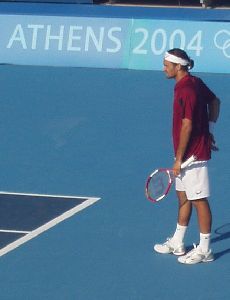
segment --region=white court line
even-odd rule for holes
[[[71,198],[78,199],[87,199],[87,200],[62,214],[32,231],[29,232],[29,233],[15,241],[9,244],[0,250],[0,256],[2,256],[13,250],[23,244],[34,238],[40,234],[44,232],[53,227],[59,223],[72,216],[78,212],[93,204],[99,200],[101,198],[87,197],[67,196],[39,194],[14,193],[0,191],[0,196],[1,194],[12,195],[17,195],[45,197],[63,198],[67,198],[67,199]]]
[[[12,230],[0,229],[0,234],[1,232],[4,233],[22,233],[27,234],[31,232],[32,231],[26,231]]]
[[[95,200],[95,197],[78,196],[64,195],[59,195],[45,194],[29,193],[18,193],[14,192],[0,191],[0,195],[4,194],[6,195],[27,196],[36,197],[40,197],[57,198],[74,199],[85,199],[94,198]],[[101,198],[97,198],[98,200]]]

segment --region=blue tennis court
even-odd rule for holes
[[[230,78],[228,74],[197,74],[209,85],[222,101],[221,115],[216,130],[217,141],[221,152],[214,154],[210,167],[212,190],[210,201],[213,212],[213,228],[212,247],[217,259],[213,263],[188,266],[179,264],[173,255],[160,256],[152,251],[154,243],[162,240],[174,231],[177,205],[174,193],[158,205],[154,205],[144,198],[144,184],[146,177],[152,169],[161,166],[170,166],[172,161],[171,128],[171,108],[173,81],[166,80],[162,72],[100,69],[10,66],[0,66],[1,100],[0,120],[1,144],[0,143],[1,190],[13,193],[43,194],[101,198],[98,202],[75,214],[4,255],[0,258],[1,298],[5,300],[37,299],[100,300],[104,299],[135,300],[159,299],[163,300],[174,299],[227,300],[229,296],[229,261],[230,249],[229,245],[230,231],[228,188],[229,184],[229,155],[230,145],[228,137],[230,112],[228,91]],[[191,247],[193,242],[198,242],[198,229],[194,215],[185,243]],[[8,201],[10,216],[25,209],[25,204],[17,202],[14,206]],[[6,217],[5,210],[7,205],[5,201],[1,209],[2,220]],[[38,222],[36,214],[30,214],[30,222]],[[46,199],[52,207],[56,205],[55,200]],[[17,227],[15,223],[14,230],[27,230],[28,228]],[[27,217],[22,213],[22,221]],[[51,220],[56,216],[51,213]]]

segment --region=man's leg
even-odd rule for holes
[[[201,199],[192,201],[193,206],[196,208],[198,220],[200,231],[201,233],[206,234],[211,232],[212,220],[212,216],[209,204],[207,198],[203,198],[205,199]]]
[[[182,226],[188,226],[190,219],[192,211],[192,205],[191,201],[188,200],[185,192],[183,191],[177,191],[178,203],[178,224],[180,224]]]
[[[175,232],[173,236],[174,237],[169,238],[165,243],[161,244],[156,244],[153,249],[157,252],[164,254],[168,253],[172,253],[176,255],[183,255],[185,252],[184,241],[183,243],[184,238],[191,215],[192,207],[192,205],[190,201],[188,201],[185,192],[177,191],[178,201],[179,201],[178,216],[177,224]]]
[[[194,247],[195,248],[186,254],[186,255],[179,258],[178,261],[185,264],[194,264],[202,262],[210,262],[214,260],[214,259],[210,246],[211,227],[212,223],[212,216],[208,201],[205,197],[202,199],[196,200],[192,200],[192,205],[196,208],[198,220],[200,231],[200,241],[199,245]]]
[[[205,252],[209,251],[210,245],[211,230],[212,224],[212,215],[210,207],[207,199],[205,198],[193,201],[193,206],[196,208],[199,226],[200,232],[200,243],[199,245],[203,252]]]
[[[186,194],[184,191],[177,191],[178,203],[178,213],[177,224],[175,232],[172,238],[172,241],[179,244],[183,244],[184,240],[184,237],[186,233],[187,227],[189,223],[192,211],[192,206],[191,201],[188,201]]]

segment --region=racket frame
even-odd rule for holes
[[[172,169],[162,168],[158,169],[157,169],[150,174],[148,178],[146,183],[145,192],[147,199],[151,201],[152,202],[157,202],[163,199],[169,192],[172,185],[174,181],[174,177],[173,177],[169,174],[172,173]],[[150,183],[153,176],[159,172],[165,172],[168,176],[168,185],[165,190],[164,194],[163,194],[159,197],[155,199],[151,197],[148,191],[149,191],[149,183]]]
[[[154,203],[159,201],[163,199],[169,192],[172,185],[175,179],[174,175],[173,174],[173,170],[168,168],[161,168],[154,170],[149,176],[146,182],[145,189],[145,194],[148,200],[149,200]],[[150,196],[148,191],[149,189],[149,184],[152,178],[157,172],[166,172],[168,176],[168,185],[164,193],[159,197],[155,199],[154,199]],[[194,155],[189,158],[181,165],[181,169],[185,169],[187,167],[193,162],[197,159],[196,158]]]

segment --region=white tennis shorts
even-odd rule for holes
[[[210,195],[209,180],[208,169],[208,165],[207,161],[203,161],[205,162],[196,162],[192,164],[188,167],[181,171],[180,175],[175,178],[175,185],[176,191],[184,191],[186,194],[188,200],[196,200],[209,197]]]

